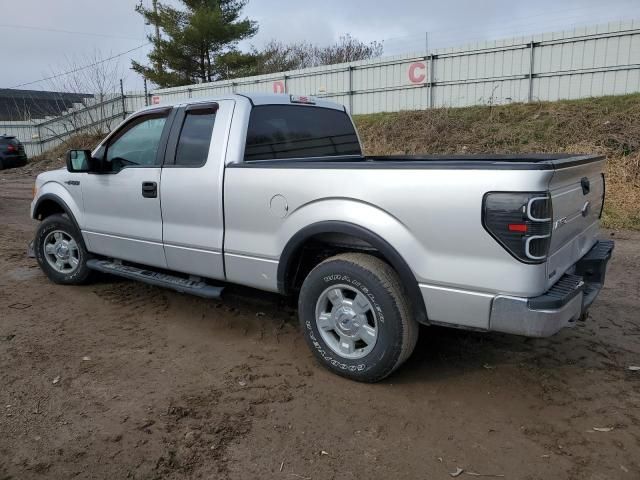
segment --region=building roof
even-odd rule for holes
[[[57,116],[69,108],[75,103],[79,103],[93,95],[88,94],[30,90],[4,89],[0,88],[0,120],[4,121],[19,120],[26,120],[32,118],[42,118],[48,116]]]

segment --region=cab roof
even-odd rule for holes
[[[314,106],[345,111],[345,107],[340,104],[311,96],[307,96],[283,94],[257,93],[243,93],[239,94],[225,94],[185,99],[177,99],[173,101],[162,102],[162,95],[158,95],[162,103],[144,108],[143,110],[180,105],[185,105],[231,99],[241,101],[249,100],[252,105],[293,105]]]

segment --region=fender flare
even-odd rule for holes
[[[288,286],[290,278],[288,276],[292,262],[302,247],[308,239],[316,235],[326,233],[335,233],[348,234],[367,242],[377,250],[397,272],[403,285],[407,291],[409,301],[417,321],[423,324],[429,324],[424,300],[415,276],[409,266],[399,253],[382,237],[368,229],[353,223],[341,221],[322,221],[305,227],[292,236],[285,246],[278,262],[277,283],[279,292],[286,295],[289,291]]]
[[[56,195],[51,193],[46,193],[39,197],[34,207],[33,212],[33,218],[36,220],[39,214],[39,210],[45,201],[51,201],[55,203],[63,209],[65,213],[70,219],[73,223],[77,231],[81,233],[81,230],[77,221],[70,208],[63,199]]]

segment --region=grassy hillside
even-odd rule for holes
[[[367,154],[466,153],[514,153],[537,152],[601,153],[607,156],[607,195],[603,225],[612,228],[640,229],[640,94],[624,96],[604,97],[580,100],[485,107],[449,108],[356,116],[356,120]]]

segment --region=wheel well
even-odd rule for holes
[[[310,237],[300,246],[296,250],[290,259],[285,278],[285,287],[287,291],[296,292],[300,289],[302,283],[310,271],[317,265],[326,259],[341,253],[357,251],[370,254],[376,256],[389,263],[379,251],[368,242],[353,235],[341,233],[320,233]]]
[[[357,251],[375,256],[389,264],[397,273],[406,292],[416,319],[419,323],[428,324],[427,314],[423,298],[415,276],[404,260],[384,239],[364,228],[344,222],[322,222],[307,227],[296,234],[286,246],[281,256],[278,268],[278,285],[280,292],[286,294],[297,293],[302,283],[310,271],[317,265],[325,259],[340,253]]]
[[[67,210],[54,200],[50,199],[45,199],[39,202],[34,213],[34,218],[38,220],[43,220],[48,217],[54,214],[66,214]]]

